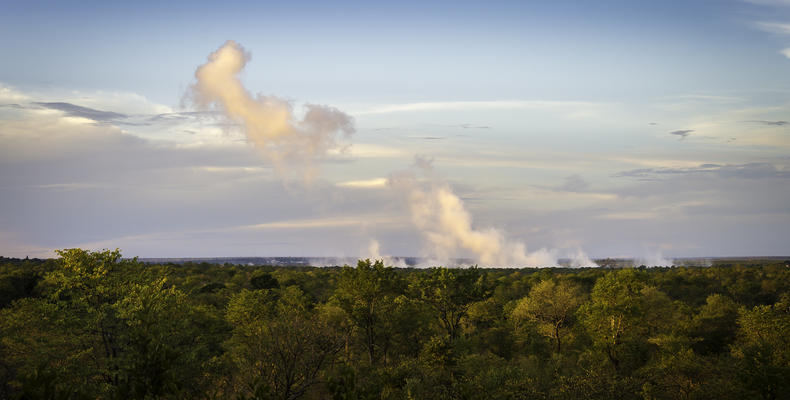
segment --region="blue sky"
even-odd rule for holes
[[[0,20],[0,192],[0,254],[43,255],[62,247],[120,247],[127,255],[166,256],[307,255],[366,256],[374,239],[384,254],[433,256],[428,233],[409,221],[410,208],[382,181],[413,166],[416,155],[432,161],[434,185],[448,185],[462,201],[475,230],[494,229],[508,241],[566,256],[581,249],[591,256],[675,257],[686,256],[787,255],[790,241],[790,123],[790,58],[782,52],[790,47],[790,2],[782,0],[685,1],[425,2],[251,2],[211,3],[21,2],[5,5]],[[317,160],[318,178],[308,185],[284,178],[245,134],[241,122],[197,108],[187,98],[198,66],[229,39],[252,54],[239,79],[250,93],[289,99],[299,117],[304,104],[329,104],[354,118],[356,130],[345,153],[332,150]],[[475,256],[461,245],[454,256]]]

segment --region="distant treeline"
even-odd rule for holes
[[[362,260],[354,267],[315,268],[198,263],[156,264],[122,258],[118,251],[92,252],[69,248],[58,252],[59,259],[0,259],[0,399],[659,399],[790,399],[790,265],[781,259],[718,261],[712,267],[548,269],[395,269],[374,260]]]

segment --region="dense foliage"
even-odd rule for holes
[[[68,248],[52,260],[0,259],[0,399],[135,399],[158,398],[311,399],[771,399],[790,398],[790,268],[786,262],[766,261],[747,265],[721,262],[711,267],[596,269],[393,269],[378,261],[363,260],[353,267],[326,268],[219,265],[200,263],[153,265],[122,258],[118,251],[91,252]]]

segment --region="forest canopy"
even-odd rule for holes
[[[230,398],[245,399],[612,399],[780,399],[790,394],[790,268],[787,261],[719,262],[710,267],[542,269],[427,268],[413,269],[393,268],[378,260],[361,260],[354,266],[320,268],[196,263],[148,263],[122,257],[120,251],[64,249],[52,260],[0,258],[0,399]]]

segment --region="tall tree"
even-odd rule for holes
[[[598,349],[602,350],[617,373],[629,372],[644,364],[649,346],[647,339],[668,327],[673,319],[673,303],[663,292],[645,284],[645,278],[642,273],[632,269],[627,269],[616,272],[611,272],[598,279],[592,291],[590,302],[585,303],[579,310],[580,318]],[[624,361],[628,361],[628,368],[624,369]]]
[[[18,304],[12,312],[18,316],[14,324],[3,318],[3,329],[7,334],[4,347],[12,349],[24,344],[36,356],[19,360],[21,390],[41,389],[50,394],[77,388],[88,397],[160,398],[191,393],[201,389],[196,384],[202,361],[209,356],[204,351],[203,334],[192,325],[196,318],[183,293],[172,287],[167,287],[165,278],[149,276],[143,265],[134,260],[123,260],[119,251],[90,252],[79,249],[60,250],[59,266],[44,277],[45,291],[49,296]]]
[[[373,262],[369,260],[359,260],[356,268],[343,267],[334,298],[345,311],[358,329],[368,356],[368,361],[373,365],[378,359],[378,350],[382,350],[382,356],[386,357],[386,353],[392,333],[388,322],[390,314],[395,305],[394,300],[399,293],[398,283],[399,279],[391,267],[385,267],[381,259]]]
[[[344,343],[341,335],[333,330],[331,324],[310,309],[310,304],[303,292],[295,286],[278,289],[250,291],[245,289],[231,298],[227,310],[227,318],[233,327],[233,333],[227,344],[229,358],[234,366],[240,386],[233,390],[239,398],[290,400],[300,398],[318,382],[324,367],[331,363],[336,353],[340,351]]]
[[[441,325],[452,340],[458,338],[461,332],[461,322],[473,303],[489,298],[491,291],[484,274],[476,267],[461,269],[451,269],[440,267],[432,269],[419,277],[417,281],[412,284],[411,288],[417,297],[434,309]]]
[[[533,287],[528,296],[519,300],[511,315],[514,320],[532,320],[537,322],[540,332],[555,342],[555,349],[557,353],[561,352],[562,337],[565,329],[572,321],[573,315],[584,300],[585,295],[581,287],[568,281],[562,281],[558,283],[553,280],[546,280]]]

